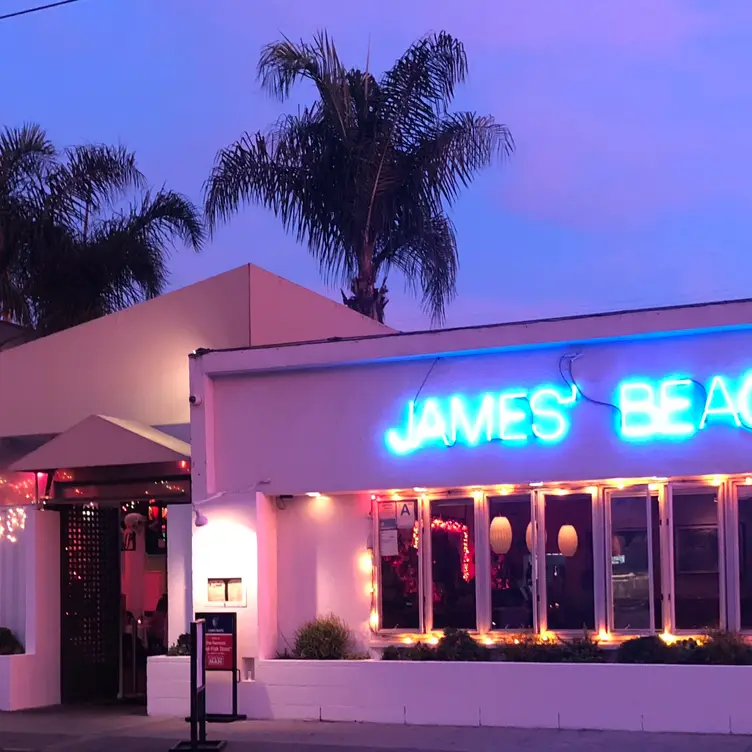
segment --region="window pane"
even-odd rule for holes
[[[417,503],[413,500],[395,502],[383,502],[379,504],[379,549],[381,562],[378,592],[380,599],[381,610],[380,627],[386,629],[416,630],[420,627],[419,606],[419,557],[417,545],[418,541],[416,521]]]
[[[528,527],[531,522],[531,503],[530,494],[489,498],[491,571],[490,576],[491,598],[491,629],[496,630],[518,630],[533,629],[532,556],[527,544],[529,538]]]
[[[649,552],[649,525],[647,499],[645,494],[630,496],[611,496],[611,565],[613,612],[613,629],[618,630],[652,630],[650,614],[650,586],[651,572]],[[659,569],[659,559],[651,569]],[[658,535],[655,528],[652,535]]]
[[[651,499],[652,548],[653,550],[653,572],[654,594],[654,627],[656,631],[662,631],[664,627],[662,588],[661,561],[660,510],[658,497],[654,495]]]
[[[719,548],[717,506],[717,490],[698,489],[691,492],[678,492],[673,490],[673,525],[675,596],[675,612],[676,628],[680,630],[693,630],[716,629],[720,626]]]
[[[545,495],[545,508],[546,594],[547,598],[548,628],[552,630],[578,630],[595,628],[592,518],[592,500],[590,494],[570,494],[561,496],[555,495]]]
[[[745,630],[752,630],[752,487],[739,487],[738,508],[739,521],[738,534],[739,538],[738,549],[740,584],[740,608],[741,628]]]
[[[476,629],[475,558],[474,501],[470,500],[439,500],[431,502],[431,535],[433,606],[433,629],[455,628]]]

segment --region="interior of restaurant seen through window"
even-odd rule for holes
[[[376,495],[374,548],[376,576],[374,628],[384,634],[431,633],[454,627],[501,639],[505,633],[594,633],[603,640],[621,634],[700,634],[719,629],[752,631],[752,478],[702,477],[692,481],[646,480],[564,486],[504,487],[447,491],[419,491]]]

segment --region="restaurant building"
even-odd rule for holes
[[[0,321],[0,627],[11,629],[24,649],[21,655],[0,655],[0,710],[14,710],[60,703],[121,702],[146,703],[147,658],[175,643],[193,616],[191,590],[191,409],[189,401],[189,353],[201,347],[230,348],[388,332],[393,331],[340,305],[250,264],[123,311],[40,339]],[[0,654],[10,647],[0,639]]]
[[[252,717],[396,722],[703,731],[748,733],[752,730],[745,704],[752,681],[741,667],[504,664],[450,665],[370,661],[322,663],[274,659],[291,644],[297,627],[320,614],[334,613],[349,624],[359,649],[377,659],[383,646],[435,642],[445,628],[466,629],[486,645],[526,632],[549,638],[590,634],[607,646],[631,636],[657,634],[667,640],[719,630],[752,631],[752,301],[744,301],[545,320],[451,330],[359,336],[347,339],[195,352],[190,371],[193,505],[203,524],[194,528],[192,543],[192,610],[211,608],[213,582],[233,580],[237,595],[221,605],[237,614],[240,711]],[[217,678],[209,700],[220,706],[228,700]]]

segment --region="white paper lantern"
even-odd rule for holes
[[[527,548],[531,554],[533,549],[532,534],[532,522],[529,522],[526,529],[525,539]]]
[[[563,525],[560,529],[558,535],[558,544],[561,554],[566,557],[573,557],[576,553],[578,546],[578,538],[576,530],[573,525]]]
[[[490,543],[492,551],[496,554],[501,555],[507,554],[511,548],[512,540],[512,529],[510,521],[506,517],[500,516],[493,519],[490,526]]]

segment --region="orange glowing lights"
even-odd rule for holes
[[[470,572],[472,559],[469,544],[469,529],[467,525],[453,520],[448,520],[437,518],[432,520],[431,525],[432,530],[438,530],[453,534],[460,534],[462,537],[462,559],[461,563],[463,580],[468,583],[471,578]],[[418,549],[419,541],[419,533],[418,524],[416,523],[413,529],[413,547]]]

